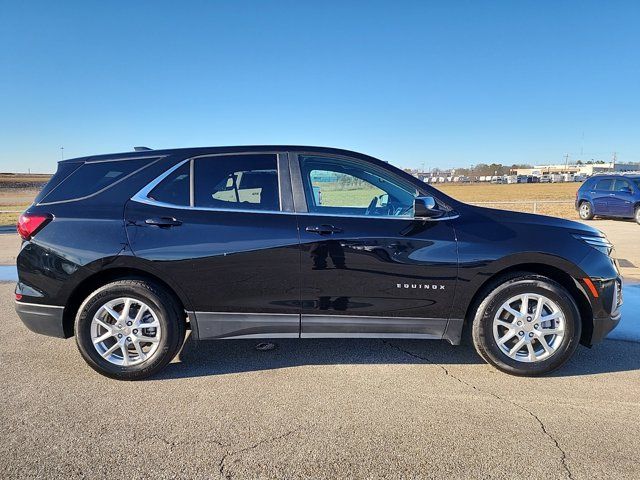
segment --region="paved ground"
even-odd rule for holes
[[[258,352],[251,341],[204,342],[197,350],[189,340],[179,358],[159,377],[146,382],[126,383],[107,380],[89,369],[79,357],[73,340],[60,340],[35,335],[24,328],[12,310],[12,283],[0,284],[0,379],[0,467],[3,477],[103,477],[126,478],[157,477],[399,478],[403,477],[562,478],[638,478],[640,471],[640,344],[609,340],[590,350],[581,347],[572,361],[557,375],[538,379],[517,378],[502,374],[483,364],[469,347],[452,347],[443,342],[359,340],[281,340],[276,351]]]
[[[599,229],[604,232],[615,247],[615,255],[618,259],[623,276],[628,279],[640,280],[640,250],[639,246],[640,234],[640,226],[634,220],[619,220],[595,219],[584,223]]]

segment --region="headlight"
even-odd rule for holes
[[[613,245],[608,241],[606,237],[602,236],[582,235],[577,235],[577,234],[573,236],[605,254],[610,255],[613,250]]]

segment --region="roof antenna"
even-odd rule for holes
[[[134,151],[138,152],[141,151],[149,151],[153,149],[143,146],[136,146],[135,148],[134,146]]]

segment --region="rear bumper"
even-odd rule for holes
[[[44,305],[20,302],[16,302],[16,311],[18,315],[27,328],[35,333],[62,338],[66,338],[63,323],[63,317],[64,307],[58,306]]]

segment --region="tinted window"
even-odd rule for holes
[[[615,191],[621,192],[626,191],[632,190],[632,186],[631,185],[627,180],[621,179],[616,179],[615,182]]]
[[[44,199],[51,191],[63,181],[76,169],[81,165],[81,163],[71,162],[60,162],[58,166],[56,173],[52,177],[44,186],[34,200],[34,203],[38,203]]]
[[[137,170],[149,164],[153,159],[138,159],[134,160],[106,161],[91,163],[85,163],[76,170],[69,177],[64,180],[44,198],[44,203],[79,199],[96,193],[111,186]]]
[[[196,207],[236,209],[266,210],[275,211],[280,210],[276,155],[264,154],[217,156],[194,159],[194,202]]]
[[[613,188],[613,179],[602,179],[597,182],[595,189],[598,190],[612,190]]]
[[[315,156],[301,156],[300,161],[308,209],[311,212],[353,215],[401,216],[413,216],[413,201],[417,194],[416,188],[381,168],[355,160]]]
[[[150,192],[148,198],[161,202],[177,205],[188,206],[190,201],[190,163],[186,162],[167,177]]]

